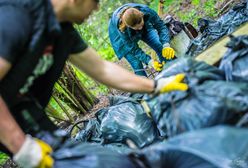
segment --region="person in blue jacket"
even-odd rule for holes
[[[124,57],[130,63],[136,75],[147,76],[142,63],[148,65],[158,71],[162,70],[162,62],[169,60],[174,58],[175,52],[169,45],[170,38],[169,31],[167,27],[160,18],[156,12],[145,5],[133,3],[129,3],[122,6],[115,10],[110,20],[109,25],[109,35],[110,41],[117,56],[119,60]],[[143,41],[147,44],[154,50],[155,50],[160,62],[155,61],[141,49],[138,45],[139,40]]]

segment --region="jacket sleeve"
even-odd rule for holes
[[[139,44],[134,43],[136,44],[133,44],[133,47],[131,51],[131,54],[141,61],[142,62],[146,64],[147,66],[148,64],[151,59],[151,57],[144,52],[138,45]]]
[[[150,16],[149,21],[151,22],[153,26],[158,32],[159,37],[162,44],[162,45],[166,43],[169,43],[170,39],[169,29],[168,28],[164,23],[157,13],[153,10],[151,9],[149,10]]]

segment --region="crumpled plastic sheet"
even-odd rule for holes
[[[248,129],[231,127],[225,126],[217,126],[211,128],[203,129],[185,133],[174,137],[165,142],[160,143],[152,145],[142,150],[139,154],[141,155],[145,155],[146,161],[150,167],[161,168],[212,168],[216,167],[223,168],[248,168]]]
[[[76,136],[76,140],[83,142],[91,142],[100,143],[103,145],[107,144],[120,143],[124,144],[124,145],[136,148],[141,148],[150,144],[155,141],[159,140],[159,133],[156,126],[152,120],[147,115],[138,101],[139,97],[144,97],[140,93],[131,97],[127,97],[117,96],[110,98],[111,107],[105,108],[101,110],[96,113],[96,119],[92,119],[86,124],[85,128],[80,131]]]
[[[245,36],[232,37],[230,42],[227,43],[228,50],[224,55],[221,61],[219,68],[225,72],[226,80],[231,81],[239,81],[241,80],[248,81],[248,35],[243,35]]]
[[[183,58],[177,60],[173,65],[163,71],[158,77],[169,76],[184,72],[186,76],[185,82],[189,84],[189,90],[186,92],[176,91],[165,94],[161,94],[157,97],[153,98],[145,97],[151,110],[152,117],[158,128],[161,136],[166,138],[174,136],[183,132],[189,131],[221,124],[234,124],[244,113],[248,111],[248,82],[228,82],[224,81],[224,75],[222,71],[218,70],[218,68],[208,65],[202,62],[198,62],[188,58]]]
[[[198,22],[198,29],[200,30],[201,34],[194,40],[192,42],[186,54],[191,56],[195,56],[197,55],[207,48],[216,41],[225,35],[229,34],[233,32],[242,24],[248,21],[248,12],[247,1],[246,3],[240,4],[234,7],[229,11],[225,14],[215,21],[216,20],[206,19],[199,19]]]

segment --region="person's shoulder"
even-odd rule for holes
[[[10,19],[14,20],[18,22],[22,22],[24,20],[30,19],[31,17],[25,9],[21,7],[9,5],[1,5],[0,8],[0,20],[3,24],[4,21],[10,21]]]

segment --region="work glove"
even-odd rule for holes
[[[52,168],[53,166],[53,162],[54,162],[51,156],[49,155],[52,153],[52,149],[49,145],[42,141],[38,139],[32,138],[31,136],[27,135],[25,139],[24,143],[19,151],[14,155],[13,160],[22,168]]]
[[[167,43],[163,45],[162,54],[162,56],[168,60],[173,59],[175,57],[175,53],[174,49],[169,46],[171,45]]]
[[[162,64],[157,61],[155,61],[151,59],[148,64],[149,66],[153,68],[157,71],[160,72],[162,70],[163,66],[163,64]]]
[[[182,91],[186,91],[188,89],[188,85],[184,83],[183,84],[184,77],[185,79],[185,74],[177,74],[177,75],[164,78],[161,78],[157,80],[155,80],[154,91],[155,94],[164,93],[172,91],[176,91],[177,90]]]

